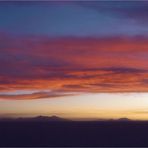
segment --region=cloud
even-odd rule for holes
[[[146,110],[141,110],[139,111],[134,111],[131,113],[138,114],[148,114],[148,111]]]
[[[36,89],[40,91],[36,94],[13,95],[1,95],[0,97],[6,99],[10,98],[15,99],[21,98],[24,99],[30,99],[59,96],[65,95],[63,92],[71,93],[76,92],[142,92],[148,91],[145,79],[148,77],[148,38],[140,36],[136,37],[121,36],[101,38],[78,38],[74,37],[64,38],[49,38],[45,36],[37,36],[33,37],[29,36],[19,36],[13,37],[13,35],[7,34],[0,34],[0,48],[1,52],[0,57],[0,92],[7,92],[21,89],[30,90]],[[47,89],[54,91],[62,91],[62,93],[52,95],[45,93],[41,93],[42,91]]]
[[[57,91],[59,92],[53,91],[54,92],[48,91],[39,91],[34,93],[26,94],[24,93],[23,95],[23,90],[21,94],[5,94],[7,93],[3,94],[0,94],[0,99],[16,100],[28,100],[46,98],[53,98],[57,97],[70,96],[75,94],[63,92]]]
[[[100,13],[108,13],[109,15],[116,16],[120,18],[124,18],[134,20],[139,23],[147,24],[148,22],[148,10],[147,12],[148,2],[146,1],[104,1],[106,2],[100,1],[85,1],[81,1],[79,2],[74,2],[78,5],[92,9],[99,12]]]

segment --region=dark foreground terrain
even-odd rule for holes
[[[0,121],[0,146],[148,146],[148,122],[122,121],[108,121],[88,122],[83,122],[61,121],[7,121]]]

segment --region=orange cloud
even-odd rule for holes
[[[30,90],[34,89],[43,90],[48,89],[53,91],[66,92],[129,92],[144,92],[148,91],[148,52],[148,38],[144,37],[119,37],[97,38],[59,38],[37,37],[19,37],[14,38],[6,34],[5,37],[0,36],[0,52],[1,50],[0,59],[0,92],[8,92],[14,90]],[[31,99],[47,97],[53,97],[48,94],[42,96],[39,91],[39,94],[16,96],[8,95],[0,96],[0,98],[9,99]],[[63,95],[61,94],[57,96]]]

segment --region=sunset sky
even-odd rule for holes
[[[0,3],[0,117],[28,117],[40,115],[46,115],[48,116],[55,115],[66,118],[75,119],[115,119],[124,117],[133,119],[148,120],[148,26],[148,1],[89,1],[62,1],[56,2],[52,1],[24,2],[0,2]]]

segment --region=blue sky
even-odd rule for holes
[[[110,2],[103,3],[99,2],[91,3],[92,2],[86,3],[72,2],[70,3],[66,2],[62,3],[44,2],[37,4],[33,4],[36,2],[22,4],[18,2],[16,4],[8,3],[1,2],[0,9],[0,20],[2,20],[0,24],[0,31],[4,31],[18,34],[41,35],[47,35],[51,37],[64,36],[78,36],[82,37],[87,36],[104,36],[127,35],[147,35],[148,31],[147,27],[144,23],[140,23],[137,19],[140,20],[140,17],[136,18],[133,14],[133,17],[129,17],[135,10],[140,11],[147,7],[143,5],[139,2],[135,2],[134,4],[126,3],[113,4]],[[145,10],[143,13],[145,14]]]

